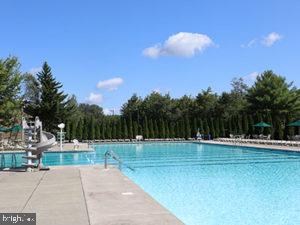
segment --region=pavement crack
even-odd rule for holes
[[[21,211],[22,213],[24,210],[27,206],[32,197],[39,186],[44,178],[46,174],[46,172],[44,172],[42,176],[36,186],[33,190],[29,197],[28,198],[26,202]]]

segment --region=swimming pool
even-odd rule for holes
[[[117,153],[124,162],[135,168],[135,172],[124,168],[123,172],[154,198],[174,214],[186,224],[191,225],[201,224],[208,225],[264,225],[268,224],[277,225],[293,225],[300,224],[300,153],[273,151],[252,148],[223,146],[206,144],[184,143],[147,143],[145,144],[118,144],[98,145],[95,152],[71,153],[46,153],[43,161],[45,165],[99,164],[103,162],[103,155],[108,150],[112,150]]]

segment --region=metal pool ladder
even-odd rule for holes
[[[113,159],[118,162],[119,169],[121,170],[123,165],[129,169],[133,171],[136,171],[132,167],[124,163],[116,153],[111,150],[107,150],[109,151],[106,151],[104,155],[105,157],[104,162],[104,166],[106,170],[108,167],[108,159],[109,157]]]

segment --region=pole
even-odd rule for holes
[[[59,136],[60,141],[59,139],[60,143],[60,150],[62,151],[63,150],[62,145],[62,137],[63,131],[62,133],[62,128],[60,128],[60,133],[59,134],[60,138]]]

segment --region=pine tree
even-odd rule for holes
[[[80,119],[77,126],[76,133],[76,138],[81,141],[82,141],[83,131],[83,123],[82,119]]]
[[[154,120],[154,135],[155,133],[154,138],[158,138],[159,136],[159,130],[158,125],[156,120]]]
[[[214,138],[215,138],[216,135],[214,127],[214,119],[212,118],[210,118],[209,123],[210,133],[213,139]]]
[[[84,140],[88,140],[88,123],[87,119],[84,120],[83,129],[83,138]]]
[[[187,139],[191,137],[191,133],[190,122],[188,116],[186,116],[185,119],[184,124],[185,122],[185,136],[183,136]]]
[[[99,125],[97,122],[95,125],[95,139],[98,140],[100,139],[100,132]]]
[[[210,134],[210,127],[209,127],[207,119],[204,119],[203,123],[204,131],[205,136],[206,135]]]
[[[70,135],[71,131],[70,127],[70,123],[68,120],[66,124],[65,130],[66,134],[65,132],[65,140],[71,141],[70,140]]]
[[[144,138],[147,138],[145,139],[149,138],[149,134],[148,121],[147,117],[144,117],[143,128],[143,134]]]
[[[193,125],[192,136],[195,137],[196,137],[198,130],[199,126],[198,128],[198,123],[197,118],[194,118],[193,121]]]
[[[242,123],[243,129],[243,134],[248,134],[249,132],[249,127],[248,116],[245,114],[243,114],[243,119]]]
[[[89,123],[89,140],[95,140],[95,120],[92,116]]]
[[[161,138],[165,138],[165,123],[163,119],[161,119],[159,125],[159,133],[160,133],[159,137]]]
[[[215,138],[218,138],[220,135],[220,119],[218,118],[217,117],[214,121],[214,126],[215,134]]]
[[[133,123],[133,129],[134,137],[135,139],[138,134],[138,126],[139,126],[137,122],[135,120]]]
[[[67,119],[74,109],[69,107],[67,98],[68,96],[61,91],[62,85],[61,83],[56,81],[52,74],[50,66],[45,62],[42,67],[42,71],[37,74],[38,80],[40,84],[41,95],[40,98],[40,103],[38,107],[36,112],[40,119],[43,123],[43,128],[50,132],[55,132],[57,129],[57,125]]]
[[[118,139],[122,139],[123,134],[122,136],[122,129],[121,131],[122,128],[121,123],[121,119],[119,119],[116,124],[116,138]]]
[[[112,138],[115,139],[117,138],[117,132],[116,123],[115,120],[112,124]]]
[[[111,122],[107,122],[106,125],[106,135],[107,139],[112,139],[112,129]]]
[[[133,139],[134,138],[133,131],[133,127],[132,116],[130,113],[128,121],[128,134],[130,139]]]
[[[166,122],[165,125],[165,136],[166,138],[170,138],[170,131],[168,122]]]
[[[226,137],[225,129],[224,124],[224,120],[222,117],[220,120],[220,137]]]
[[[101,126],[102,130],[101,135],[102,133],[102,139],[106,139],[106,125],[104,121],[103,120]]]
[[[200,134],[204,134],[203,122],[201,118],[199,121],[199,130]]]
[[[180,130],[179,128],[180,136],[178,137],[182,138],[185,138],[186,136],[186,135],[185,120],[183,119],[181,119],[179,123]]]
[[[124,139],[128,138],[128,131],[127,124],[125,119],[123,119],[123,137]]]
[[[175,125],[175,123],[173,122],[170,123],[169,134],[170,138],[175,138],[176,137],[175,132],[175,128],[176,130]]]
[[[149,138],[154,138],[155,137],[154,132],[154,127],[153,122],[151,119],[149,122]]]
[[[254,124],[254,121],[252,115],[249,115],[248,118],[249,127],[248,125],[249,129],[249,134],[252,135],[254,134],[254,126],[253,128]]]

